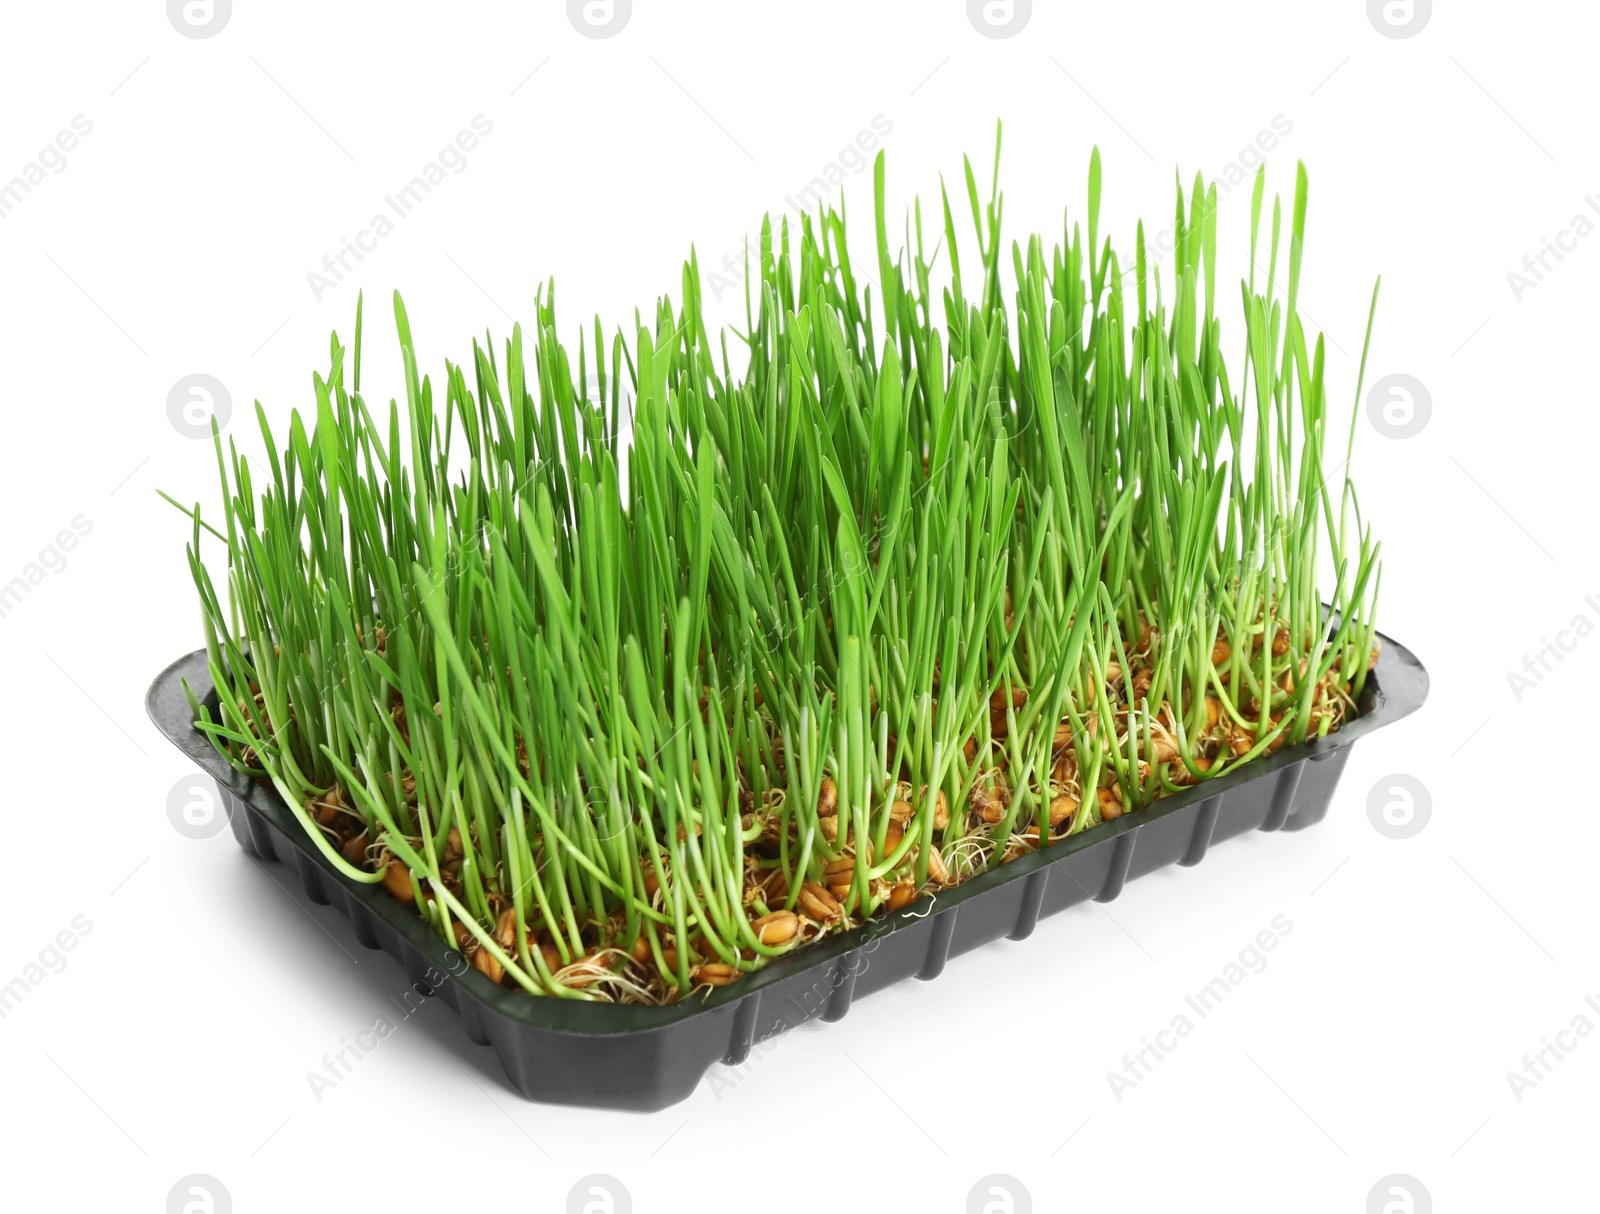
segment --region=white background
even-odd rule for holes
[[[0,223],[0,334],[5,400],[0,583],[22,574],[78,515],[93,528],[0,624],[8,845],[0,984],[17,977],[80,914],[93,929],[0,1023],[5,1208],[159,1211],[185,1173],[220,1178],[238,1211],[460,1205],[557,1211],[585,1173],[617,1177],[639,1210],[963,1210],[975,1180],[1004,1172],[1040,1211],[1131,1209],[1362,1211],[1381,1176],[1415,1176],[1440,1211],[1593,1208],[1599,1033],[1517,1099],[1506,1076],[1596,1001],[1592,705],[1600,641],[1588,637],[1520,699],[1506,676],[1580,614],[1598,623],[1592,355],[1600,239],[1584,239],[1518,300],[1506,277],[1600,192],[1592,78],[1595,17],[1579,4],[1443,3],[1415,38],[1380,36],[1361,2],[1038,4],[1016,37],[980,37],[960,0],[638,0],[626,29],[605,41],[579,35],[560,2],[240,1],[214,38],[180,37],[158,1],[8,5],[0,24],[0,183],[82,114],[94,128]],[[141,698],[154,673],[202,640],[183,556],[186,522],[155,494],[215,502],[211,451],[168,423],[167,392],[185,374],[210,373],[232,392],[232,434],[254,454],[253,400],[282,428],[367,289],[365,384],[369,399],[401,390],[387,294],[402,287],[426,369],[436,376],[487,327],[502,337],[551,274],[568,335],[600,310],[609,330],[678,285],[690,241],[717,262],[879,115],[886,117],[892,211],[959,179],[963,151],[987,177],[996,117],[1004,118],[1007,239],[1080,219],[1091,145],[1106,159],[1104,230],[1129,251],[1134,220],[1170,221],[1174,168],[1220,175],[1281,114],[1294,128],[1267,156],[1271,186],[1290,194],[1297,157],[1312,173],[1303,309],[1326,333],[1339,417],[1348,418],[1373,276],[1384,284],[1369,377],[1405,372],[1429,388],[1432,419],[1405,441],[1360,421],[1354,472],[1386,556],[1380,622],[1432,668],[1433,696],[1423,713],[1359,745],[1326,823],[1302,834],[1249,837],[1132,885],[1120,901],[1047,919],[1028,942],[998,944],[859,1004],[844,1023],[794,1032],[740,1072],[717,1068],[689,1102],[648,1117],[527,1104],[434,1000],[318,1102],[305,1076],[405,990],[400,968],[223,836],[194,842],[168,825],[168,791],[191,771],[145,720]],[[317,299],[306,278],[478,113],[494,132],[347,280]],[[1120,1101],[1106,1079],[1280,913],[1294,930],[1229,1000]],[[1415,776],[1431,794],[1432,818],[1416,837],[1395,842],[1368,822],[1368,792],[1391,772]],[[1224,200],[1221,264],[1245,273],[1248,195]],[[847,180],[859,259],[873,263],[870,170]],[[1237,294],[1218,292],[1227,333],[1238,341]]]

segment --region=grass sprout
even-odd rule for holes
[[[351,346],[332,338],[327,373],[313,376],[314,405],[276,434],[257,405],[264,461],[216,435],[221,517],[190,508],[189,567],[199,594],[215,707],[189,692],[198,726],[237,769],[274,787],[330,862],[353,881],[384,885],[493,981],[534,996],[658,1004],[728,984],[794,949],[921,901],[929,894],[1333,729],[1356,713],[1374,656],[1380,551],[1348,477],[1355,415],[1338,481],[1328,480],[1326,353],[1298,312],[1309,182],[1301,165],[1287,217],[1258,172],[1251,200],[1251,273],[1238,285],[1243,322],[1227,351],[1218,314],[1217,189],[1198,178],[1177,196],[1175,255],[1159,266],[1136,229],[1131,273],[1100,229],[1100,154],[1091,157],[1088,204],[1051,248],[1040,235],[1002,245],[998,130],[988,199],[968,160],[963,178],[975,239],[958,239],[963,200],[942,190],[929,230],[919,201],[907,216],[904,247],[891,248],[884,157],[874,165],[877,290],[859,281],[842,205],[763,227],[747,275],[744,331],[709,334],[694,254],[671,297],[608,339],[598,319],[568,344],[559,336],[553,283],[536,292],[532,322],[425,376],[401,297],[393,299],[405,392],[385,404],[362,393],[360,302]]]

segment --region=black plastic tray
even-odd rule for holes
[[[1030,935],[1039,919],[1092,899],[1105,903],[1119,896],[1126,882],[1171,864],[1194,866],[1220,841],[1254,830],[1299,830],[1323,819],[1354,741],[1415,711],[1426,699],[1429,677],[1413,653],[1384,637],[1381,657],[1366,685],[1361,715],[1325,739],[1265,756],[1244,768],[1016,860],[898,912],[800,950],[720,990],[666,1007],[607,1005],[536,997],[494,985],[381,887],[353,883],[333,870],[274,791],[234,771],[195,728],[180,682],[185,678],[203,702],[213,694],[204,651],[185,656],[160,673],[147,693],[146,708],[160,731],[221,786],[234,834],[247,853],[294,867],[313,902],[336,905],[351,920],[357,941],[395,956],[418,989],[438,994],[459,1013],[469,1037],[494,1049],[515,1089],[533,1101],[645,1111],[658,1110],[688,1097],[713,1062],[743,1063],[754,1044],[812,1019],[841,1020],[856,999],[909,977],[937,978],[950,958],[1002,937],[1020,940]]]

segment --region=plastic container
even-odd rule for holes
[[[841,1021],[856,1000],[906,978],[934,979],[951,958],[1003,937],[1018,941],[1030,935],[1040,919],[1090,899],[1108,903],[1120,895],[1127,882],[1171,864],[1197,865],[1215,844],[1249,831],[1300,830],[1324,818],[1353,743],[1366,734],[1416,711],[1428,695],[1428,674],[1410,651],[1383,637],[1381,656],[1364,692],[1361,715],[1325,739],[1263,757],[1243,768],[999,867],[948,891],[798,951],[725,988],[666,1007],[610,1005],[533,997],[492,983],[381,887],[352,883],[332,869],[273,790],[236,773],[195,728],[180,683],[185,678],[203,702],[214,695],[203,650],[180,659],[155,678],[146,707],[158,728],[220,786],[236,838],[247,853],[293,867],[313,902],[336,905],[351,921],[357,941],[395,956],[418,988],[438,995],[459,1013],[471,1039],[494,1048],[514,1088],[533,1101],[653,1112],[687,1098],[713,1063],[740,1064],[756,1043],[809,1020]]]

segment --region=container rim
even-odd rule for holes
[[[1294,763],[1325,758],[1373,731],[1415,713],[1426,700],[1431,680],[1416,654],[1380,632],[1380,659],[1367,682],[1362,713],[1326,737],[1265,755],[1229,773],[1161,799],[1154,804],[998,866],[951,889],[921,897],[907,907],[779,958],[727,987],[661,1007],[541,998],[495,985],[432,931],[422,918],[377,886],[355,883],[333,869],[273,789],[234,770],[194,725],[183,683],[203,702],[214,692],[204,648],[178,658],[157,675],[146,694],[145,708],[157,729],[208,776],[272,824],[343,889],[460,984],[473,999],[507,1020],[534,1028],[585,1037],[606,1037],[654,1031],[735,1006],[767,987],[812,970],[823,970],[846,953],[870,952],[882,938],[954,909],[987,891],[1063,861],[1079,851],[1114,838]]]

